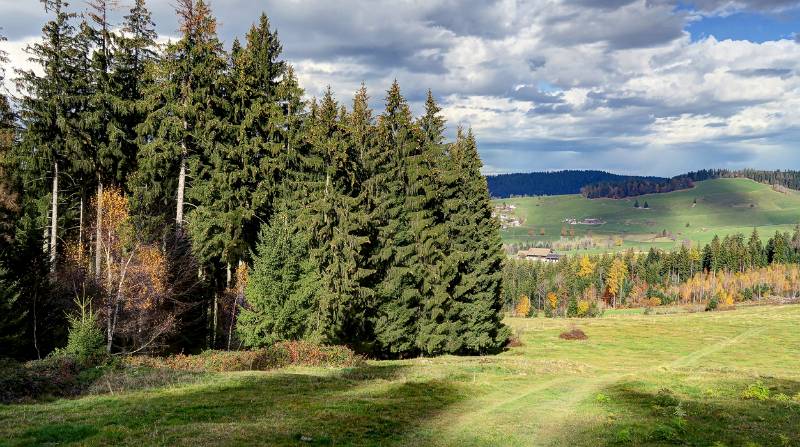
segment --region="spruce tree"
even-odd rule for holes
[[[410,164],[409,193],[406,201],[415,242],[414,258],[412,262],[418,281],[420,304],[416,345],[423,354],[436,355],[445,352],[450,325],[446,318],[450,302],[450,284],[456,273],[456,265],[446,262],[449,242],[445,214],[445,201],[452,198],[453,189],[447,187],[445,175],[446,163],[444,147],[444,137],[445,121],[440,115],[441,110],[429,89],[426,100],[425,113],[418,122],[422,135],[421,152],[408,160]]]
[[[417,156],[420,150],[420,132],[413,121],[408,104],[401,94],[396,80],[387,93],[385,111],[379,118],[377,129],[377,143],[385,154],[385,160],[373,160],[372,164],[375,168],[369,181],[375,190],[376,209],[371,217],[377,226],[376,248],[370,264],[381,274],[376,286],[378,302],[374,325],[378,349],[391,356],[409,356],[416,352],[416,322],[419,304],[419,284],[413,268],[415,241],[411,229],[406,200],[410,188],[408,159]]]
[[[448,339],[447,352],[467,354],[496,352],[501,349],[510,334],[508,328],[501,323],[502,299],[501,295],[503,254],[498,222],[491,215],[491,207],[486,180],[480,173],[481,165],[474,136],[470,130],[465,137],[460,131],[456,143],[450,147],[449,154],[458,179],[457,200],[448,208],[449,234],[453,244],[450,262],[458,264],[458,276],[451,287],[452,297],[448,318],[452,326]]]
[[[18,208],[18,198],[12,176],[13,169],[11,155],[18,136],[16,118],[6,95],[0,91],[0,256],[4,252],[13,235],[15,218]],[[7,54],[0,49],[0,87],[4,84],[5,66],[8,62]],[[0,42],[5,41],[5,37],[0,34]]]
[[[323,314],[315,297],[320,282],[316,267],[309,257],[308,241],[302,233],[294,233],[293,226],[286,214],[277,214],[269,224],[262,227],[257,248],[254,254],[254,262],[245,293],[247,303],[242,308],[237,321],[237,334],[244,344],[251,347],[266,346],[282,340],[318,339],[323,325]]]
[[[20,306],[21,302],[21,294],[17,283],[12,281],[8,272],[3,266],[2,262],[0,262],[0,357],[13,357],[18,354],[17,349],[23,342],[22,337],[25,335],[23,330],[26,313],[25,309]]]
[[[101,153],[101,165],[109,172],[108,180],[118,186],[129,188],[128,181],[136,169],[136,157],[139,147],[136,128],[144,122],[145,114],[141,106],[147,84],[145,72],[147,66],[157,61],[155,25],[144,0],[135,0],[133,5],[124,18],[121,33],[112,34],[113,51],[110,57],[113,62],[110,75],[113,124],[109,133],[109,149],[108,154]]]
[[[226,57],[216,33],[216,21],[204,0],[179,0],[177,12],[181,23],[182,36],[179,41],[168,45],[159,63],[152,66],[148,73],[143,105],[147,111],[147,117],[139,128],[139,136],[143,143],[137,158],[138,169],[133,184],[137,214],[155,216],[154,225],[165,225],[172,215],[177,230],[181,232],[185,221],[184,212],[188,189],[195,188],[189,195],[196,201],[201,201],[207,192],[202,185],[187,185],[187,178],[197,178],[203,175],[203,157],[213,153],[215,145],[225,144],[227,128],[222,118],[226,115],[227,109],[224,92],[220,91],[225,85],[224,77],[227,66]]]
[[[40,215],[40,228],[49,229],[47,248],[51,271],[55,271],[58,251],[59,231],[62,227],[60,220],[60,204],[65,201],[59,185],[63,173],[70,173],[76,161],[79,170],[83,170],[84,157],[80,153],[85,147],[84,136],[75,131],[81,128],[76,123],[76,113],[81,110],[74,102],[81,97],[75,91],[77,75],[83,64],[76,42],[76,33],[71,21],[75,15],[67,11],[68,3],[63,0],[43,0],[44,9],[53,16],[43,28],[43,40],[26,48],[31,60],[42,67],[42,76],[33,71],[19,72],[19,80],[24,94],[20,103],[20,117],[25,131],[23,140],[15,156],[18,165],[26,167],[23,176],[27,194],[36,195],[36,206]]]
[[[329,88],[321,102],[315,109],[308,129],[309,141],[313,151],[322,162],[322,174],[312,196],[308,227],[312,233],[313,247],[312,256],[319,268],[321,280],[320,299],[328,313],[331,326],[328,330],[328,337],[339,342],[356,343],[365,341],[359,336],[364,334],[363,307],[362,299],[365,294],[362,288],[364,259],[362,247],[369,241],[364,233],[365,219],[360,207],[359,194],[360,160],[356,145],[352,144],[348,134],[348,114],[337,104]]]
[[[228,119],[230,127],[229,144],[214,146],[212,154],[208,159],[207,184],[210,196],[197,209],[192,220],[195,232],[216,240],[209,248],[229,267],[244,259],[255,245],[259,223],[269,221],[282,171],[278,166],[280,154],[284,149],[285,139],[275,131],[285,122],[283,104],[279,98],[281,77],[286,76],[286,64],[279,60],[281,48],[276,33],[271,30],[268,18],[262,14],[258,24],[250,28],[244,48],[237,39],[233,45],[230,60],[230,80],[226,90],[230,104]]]

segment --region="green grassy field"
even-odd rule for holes
[[[763,446],[800,445],[800,331],[800,306],[763,306],[724,312],[663,315],[615,315],[591,320],[509,319],[524,344],[494,357],[447,357],[398,361],[370,361],[365,367],[345,369],[296,368],[267,372],[205,374],[186,384],[42,403],[0,406],[0,445],[311,445],[519,446],[524,445],[563,446],[633,445]],[[590,337],[584,341],[563,341],[557,334],[577,324]],[[768,390],[764,400],[744,398],[742,392],[760,381]]]
[[[639,250],[645,250],[652,246],[667,249],[676,248],[684,239],[701,244],[709,242],[715,234],[722,236],[734,233],[744,233],[747,237],[754,227],[758,228],[764,240],[777,230],[790,231],[800,220],[800,193],[794,192],[787,194],[776,192],[769,186],[746,179],[716,179],[697,183],[693,189],[662,194],[654,194],[625,199],[587,199],[579,195],[532,197],[495,200],[495,204],[505,203],[517,205],[516,215],[524,220],[523,226],[502,231],[504,241],[508,243],[560,240],[564,218],[596,218],[607,222],[602,225],[575,225],[576,236],[581,237],[591,232],[598,241],[614,236],[622,237],[624,241],[621,247],[614,246],[613,250],[633,248]],[[664,229],[673,234],[677,240],[657,237]],[[651,209],[635,209],[634,204],[637,199],[642,205],[647,201]],[[607,251],[607,248],[598,248],[593,251]],[[540,235],[541,228],[545,228],[545,236]]]

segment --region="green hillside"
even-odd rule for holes
[[[668,249],[676,247],[686,240],[701,244],[709,242],[715,234],[722,236],[738,232],[749,234],[755,226],[763,236],[770,235],[777,230],[786,231],[792,229],[800,220],[800,192],[776,192],[771,186],[744,179],[717,179],[697,183],[693,189],[624,199],[587,199],[579,195],[543,196],[495,200],[495,206],[514,205],[516,209],[499,213],[521,221],[521,226],[502,229],[502,236],[506,243],[534,243],[538,241],[551,241],[560,251],[571,252],[580,240],[590,251],[605,251],[632,248],[644,250],[652,246]],[[594,225],[565,223],[565,219],[598,219],[604,223]],[[633,207],[637,200],[643,207],[646,201],[649,209]],[[568,237],[561,237],[562,231],[566,231]]]

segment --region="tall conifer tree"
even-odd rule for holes
[[[374,326],[379,349],[392,356],[408,356],[416,352],[416,321],[419,303],[418,280],[412,268],[414,259],[415,241],[411,228],[406,199],[410,189],[408,160],[419,154],[419,131],[412,119],[410,108],[401,94],[399,86],[395,80],[387,94],[385,111],[379,118],[377,132],[377,143],[386,154],[384,160],[374,160],[370,187],[375,188],[375,199],[376,209],[371,217],[377,226],[376,250],[373,254],[372,265],[382,274],[376,285],[378,304]]]
[[[424,354],[431,355],[443,353],[447,348],[447,335],[450,325],[446,318],[449,305],[450,295],[449,285],[455,274],[456,266],[447,262],[447,249],[449,242],[447,223],[444,212],[445,202],[454,191],[446,187],[445,170],[447,166],[444,149],[444,136],[445,122],[440,114],[441,110],[434,100],[432,92],[428,91],[425,107],[425,113],[418,122],[422,133],[421,152],[409,160],[411,164],[409,196],[406,200],[415,241],[415,259],[412,264],[419,282],[420,309],[417,321],[418,329],[417,346]]]
[[[448,213],[450,239],[453,243],[450,262],[458,264],[458,275],[451,288],[452,298],[448,317],[451,327],[446,352],[470,354],[494,352],[502,348],[510,335],[507,327],[502,324],[501,317],[502,299],[501,295],[503,254],[498,222],[491,216],[491,206],[486,181],[480,171],[482,165],[478,155],[475,139],[470,129],[466,136],[460,132],[455,143],[450,148],[449,153],[458,184],[456,199]]]
[[[55,270],[57,260],[60,223],[59,206],[63,200],[59,184],[62,172],[70,170],[73,159],[80,161],[83,157],[75,157],[72,152],[81,150],[84,146],[82,138],[74,132],[79,128],[75,123],[77,111],[74,102],[77,96],[74,91],[77,72],[82,65],[81,56],[76,49],[76,33],[71,21],[75,15],[67,11],[68,5],[64,0],[42,0],[45,10],[53,16],[43,29],[43,40],[26,48],[31,61],[42,67],[42,76],[33,71],[18,72],[23,95],[20,105],[20,114],[25,133],[17,158],[25,168],[24,179],[27,193],[37,195],[41,226],[49,230],[47,250],[49,254],[51,272]]]
[[[228,113],[224,93],[219,90],[225,86],[224,77],[227,66],[226,57],[216,33],[216,21],[204,0],[179,0],[177,12],[180,19],[182,36],[179,41],[168,45],[160,62],[152,67],[144,97],[148,115],[140,128],[140,136],[143,142],[138,158],[138,168],[134,188],[140,213],[161,215],[161,223],[166,223],[168,205],[173,207],[176,228],[180,231],[185,222],[184,214],[188,189],[187,178],[195,176],[202,167],[202,156],[211,152],[216,144],[224,144],[227,128],[222,118]],[[195,200],[202,198],[203,185],[194,185],[198,188],[191,194]]]

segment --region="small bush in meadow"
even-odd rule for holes
[[[749,385],[742,393],[742,397],[746,399],[752,399],[762,401],[770,399],[770,390],[761,380]]]

